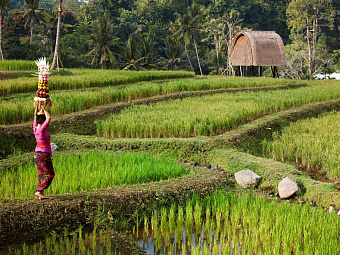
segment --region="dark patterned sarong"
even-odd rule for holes
[[[43,152],[37,151],[39,152],[34,152],[34,160],[37,166],[38,172],[38,177],[39,183],[36,189],[36,191],[40,192],[49,187],[55,175],[53,166],[50,153]]]

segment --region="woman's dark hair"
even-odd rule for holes
[[[39,124],[43,124],[46,119],[46,116],[44,115],[36,115],[36,122]]]

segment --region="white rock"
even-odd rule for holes
[[[328,212],[331,213],[334,211],[334,207],[330,206]]]
[[[339,217],[340,215],[340,209],[337,214]]]
[[[50,143],[52,152],[57,150],[60,148],[54,143]]]
[[[256,188],[258,184],[262,178],[262,177],[250,170],[243,170],[234,174],[236,182],[244,188],[252,187]]]
[[[282,199],[288,198],[298,193],[299,192],[299,188],[297,182],[292,179],[288,177],[286,177],[279,183],[278,188],[280,198],[284,198]]]

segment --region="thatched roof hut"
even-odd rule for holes
[[[274,31],[254,31],[251,30],[239,32],[233,39],[230,54],[231,62],[233,66],[279,66],[286,65],[286,60],[283,42],[280,36]]]

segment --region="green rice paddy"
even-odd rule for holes
[[[131,71],[109,70],[79,69],[72,69],[73,76],[68,76],[50,75],[49,86],[50,84],[50,91],[63,90],[79,89],[93,87],[102,87],[115,86],[124,84],[155,80],[187,78],[195,76],[193,73],[185,71],[176,71],[172,72],[168,71]],[[0,96],[8,96],[19,93],[35,92],[37,89],[38,77],[31,76],[33,77],[27,78],[28,77],[0,81]]]
[[[131,232],[136,242],[145,253],[152,254],[223,254],[227,255],[238,254],[340,254],[340,218],[334,214],[330,214],[319,208],[314,208],[308,205],[281,203],[267,201],[263,198],[257,198],[250,194],[234,194],[219,191],[211,196],[200,199],[197,195],[187,202],[184,207],[174,205],[170,208],[161,208],[153,213],[151,218],[145,217],[141,219],[136,218],[137,224]],[[106,232],[94,230],[90,233],[84,233],[81,228],[70,236],[67,230],[59,236],[54,233],[42,241],[33,245],[25,245],[9,250],[9,254],[119,254],[114,252],[111,231]]]
[[[165,157],[156,157],[143,153],[119,153],[96,150],[92,150],[87,152],[77,152],[65,154],[56,153],[53,157],[53,163],[55,171],[55,177],[51,186],[47,191],[50,194],[58,194],[75,193],[87,191],[112,188],[116,186],[129,185],[164,180],[179,177],[189,173],[190,171],[177,163],[166,159]],[[35,164],[32,160],[30,163],[1,173],[0,199],[25,198],[33,197],[37,183],[38,175]]]
[[[303,120],[290,124],[290,126],[282,130],[282,134],[275,132],[273,135],[274,141],[264,141],[263,146],[266,154],[278,161],[289,162],[296,164],[309,171],[318,172],[331,180],[335,180],[340,178],[340,127],[339,122],[340,116],[340,112],[334,112],[322,117]]]
[[[187,91],[208,90],[224,88],[244,88],[272,86],[278,86],[289,82],[284,80],[244,78],[240,79],[220,77],[214,77],[206,79],[179,79],[175,81],[159,82],[137,82],[141,80],[146,79],[141,72],[135,79],[137,83],[121,86],[111,86],[109,81],[105,83],[102,77],[108,77],[108,79],[114,79],[108,73],[95,76],[97,80],[92,81],[86,76],[90,75],[87,72],[85,78],[80,75],[75,77],[78,83],[85,87],[82,89],[75,89],[69,77],[54,77],[57,79],[65,79],[61,83],[69,87],[70,91],[55,91],[56,87],[54,78],[50,78],[50,94],[53,101],[53,105],[51,109],[51,115],[56,116],[77,112],[97,106],[138,99],[160,95],[164,95],[172,93]],[[32,102],[35,94],[17,94],[14,96],[8,96],[0,97],[0,123],[5,125],[25,122],[33,119],[32,113]],[[121,83],[132,82],[135,74],[131,76],[127,74],[125,75],[120,75]],[[37,87],[37,81],[35,77],[35,90]],[[104,82],[106,87],[101,86],[101,82]],[[126,77],[130,77],[128,81],[125,80]],[[96,86],[96,88],[85,88]],[[18,87],[13,83],[14,88]],[[184,72],[183,77],[186,77]],[[85,84],[92,83],[89,85]]]
[[[35,61],[25,60],[1,60],[0,63],[0,71],[8,71],[27,70],[33,70],[37,69],[37,64],[36,66]]]
[[[260,92],[243,92],[206,96],[198,98],[186,98],[182,100],[175,100],[168,102],[162,102],[151,105],[145,105],[133,107],[123,110],[120,114],[112,115],[105,120],[97,121],[97,135],[109,138],[116,137],[148,138],[159,137],[183,137],[206,136],[218,135],[245,123],[268,114],[281,111],[292,107],[314,102],[333,99],[340,98],[339,84],[330,81],[329,83],[289,90],[283,90]]]
[[[105,150],[63,150],[53,153],[55,178],[46,195],[55,195],[58,199],[42,201],[31,201],[38,183],[38,173],[32,157],[28,163],[26,154],[15,157],[9,156],[8,160],[20,158],[22,163],[13,163],[11,168],[0,170],[0,216],[7,218],[0,223],[17,233],[23,229],[30,235],[43,230],[56,230],[34,243],[5,247],[8,254],[115,254],[138,253],[139,249],[154,254],[340,254],[340,217],[336,215],[340,206],[335,204],[334,213],[327,213],[324,208],[310,205],[302,193],[298,198],[301,203],[279,200],[271,195],[266,199],[250,194],[219,191],[210,196],[212,191],[205,189],[203,180],[195,186],[200,194],[187,201],[183,199],[176,205],[171,198],[164,195],[159,203],[149,203],[159,208],[148,208],[149,200],[142,205],[132,202],[133,216],[125,215],[120,219],[110,219],[110,226],[100,224],[100,220],[93,222],[84,216],[81,227],[78,221],[73,224],[73,215],[61,214],[67,217],[66,224],[59,220],[57,229],[52,229],[44,222],[37,225],[27,217],[38,208],[56,205],[55,213],[61,208],[72,209],[65,200],[78,193],[84,194],[96,202],[96,196],[104,193],[111,199],[110,191],[101,193],[99,191],[110,190],[124,196],[117,187],[154,182],[181,177],[181,185],[187,180],[184,176],[192,173],[191,168],[184,167],[183,163],[194,164],[205,162],[219,166],[218,172],[203,172],[208,176],[213,173],[215,177],[232,184],[230,176],[237,168],[260,167],[249,154],[241,153],[249,160],[243,165],[227,160],[222,152],[231,148],[219,138],[205,138],[206,146],[181,151],[178,144],[186,143],[188,139],[180,139],[181,143],[176,143],[177,139],[163,139],[158,149],[158,140],[140,140],[144,145],[138,149],[147,151],[135,153]],[[182,92],[231,89],[228,93],[197,97],[185,97],[181,99],[147,105],[134,106],[132,101],[131,107],[96,123],[98,135],[104,138],[89,137],[87,143],[95,139],[97,146],[101,141],[131,145],[131,151],[136,140],[130,139],[105,140],[105,138],[162,138],[193,137],[190,141],[201,142],[199,136],[215,136],[263,116],[306,104],[340,98],[339,82],[335,81],[307,82],[305,87],[291,87],[282,91],[279,86],[294,83],[288,80],[261,78],[229,77],[196,77],[190,72],[169,72],[149,71],[130,72],[110,70],[75,69],[72,76],[50,76],[50,87],[53,104],[51,110],[52,118],[103,105]],[[311,119],[294,123],[279,133],[274,133],[274,142],[263,141],[264,152],[274,159],[292,163],[332,180],[339,178],[339,113],[330,113],[318,119]],[[37,77],[0,80],[0,125],[22,124],[24,131],[33,117],[33,99],[37,84]],[[124,221],[124,238],[136,242],[131,244],[133,251],[120,252],[125,243],[116,243],[118,221]],[[295,167],[279,170],[269,164],[263,174],[275,169],[269,183],[277,183],[282,174],[302,174]],[[109,216],[103,200],[101,212],[90,211],[92,218],[103,217],[105,223]],[[250,91],[236,92],[232,89],[274,87],[274,91]],[[172,159],[150,154],[159,153],[163,148],[165,152],[179,150]],[[169,195],[178,192],[177,182],[171,180]],[[301,181],[308,180],[307,189],[313,189],[312,180],[305,174]],[[329,184],[329,189],[335,195],[337,190]],[[0,227],[0,238],[9,234],[2,232]],[[225,190],[240,191],[228,186]],[[10,133],[12,127],[8,126],[4,129]],[[79,143],[79,149],[87,147]],[[199,171],[214,171],[203,168]],[[15,225],[17,219],[21,226]],[[84,230],[93,228],[90,232]]]
[[[139,241],[140,245],[151,254],[275,254],[340,254],[340,219],[335,213],[330,214],[319,208],[313,208],[307,205],[272,202],[267,201],[263,198],[257,198],[250,194],[246,195],[218,192],[201,200],[196,197],[188,201],[185,208],[173,206],[169,209],[164,208],[154,212],[150,221],[146,217],[140,232],[134,231],[135,238]]]

